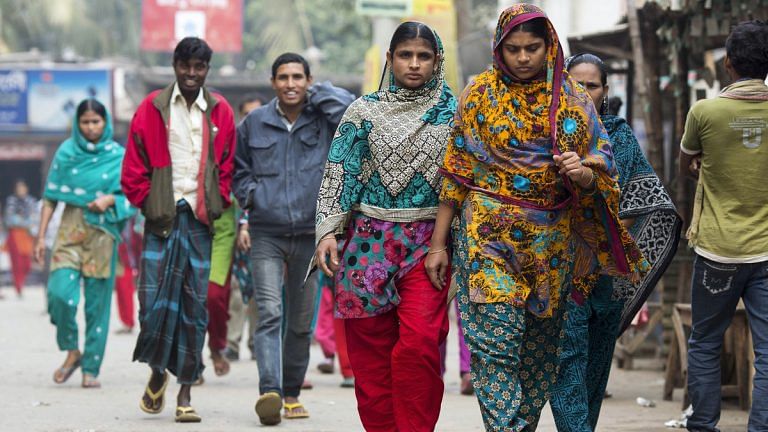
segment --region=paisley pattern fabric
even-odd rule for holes
[[[628,328],[632,320],[655,287],[674,257],[679,243],[682,225],[682,219],[677,212],[673,202],[662,183],[645,157],[630,127],[624,119],[617,116],[605,115],[600,118],[609,134],[618,170],[621,195],[619,206],[619,215],[621,219],[630,218],[636,219],[629,231],[651,267],[643,279],[634,283],[629,280],[620,278],[614,279],[612,295],[613,299],[624,304],[619,323],[619,335]]]
[[[559,345],[565,320],[565,307],[554,310],[552,318],[539,318],[522,308],[504,303],[481,304],[471,301],[466,277],[471,273],[463,264],[468,258],[466,236],[456,236],[453,252],[453,278],[458,287],[458,299],[462,329],[470,352],[471,375],[474,389],[479,402],[485,427],[489,431],[535,431],[542,409],[548,400],[556,381],[560,354]],[[571,286],[568,282],[562,287],[564,295]],[[459,232],[463,228],[460,220]]]
[[[612,299],[612,278],[603,275],[599,280],[588,299],[583,305],[579,305],[572,299],[568,299],[566,308],[568,314],[561,343],[560,366],[557,381],[552,390],[551,406],[558,432],[591,432],[595,430],[608,381],[623,303]]]
[[[469,265],[472,272],[468,279],[470,300],[480,303],[506,302],[519,307],[525,305],[537,316],[550,317],[561,302],[560,289],[565,282],[564,251],[573,245],[575,253],[567,259],[573,262],[573,283],[580,297],[587,296],[599,273],[639,280],[648,265],[629,234],[618,220],[619,186],[609,138],[587,93],[562,71],[563,56],[556,32],[548,20],[549,37],[544,74],[530,82],[519,81],[506,69],[499,52],[500,44],[514,26],[535,18],[547,18],[540,9],[531,5],[517,4],[502,12],[494,43],[495,63],[490,69],[476,77],[463,93],[441,172],[445,177],[440,200],[457,208],[463,207],[467,225]],[[559,174],[552,156],[571,150],[581,155],[583,164],[593,169],[597,176],[595,191],[584,191]]]
[[[341,246],[340,267],[335,277],[336,316],[340,318],[359,318],[375,316],[387,312],[399,304],[400,299],[394,283],[424,258],[429,246],[438,204],[440,181],[438,171],[450,133],[457,102],[444,79],[443,50],[439,37],[435,33],[440,61],[435,76],[421,88],[409,89],[397,87],[389,64],[383,73],[388,79],[380,90],[356,100],[348,109],[340,123],[330,149],[317,203],[316,241],[333,232],[346,239]]]
[[[407,222],[418,220],[435,219],[440,181],[437,170],[442,160],[450,132],[457,103],[444,78],[443,48],[439,38],[436,34],[440,59],[437,72],[431,80],[419,89],[410,89],[397,87],[389,64],[385,70],[386,82],[379,91],[359,98],[350,105],[341,121],[331,145],[317,204],[316,231],[317,240],[332,232],[342,234],[353,212],[359,211],[368,216],[391,222]]]
[[[559,432],[572,432],[593,431],[597,423],[610,371],[616,339],[629,323],[653,289],[674,255],[679,241],[681,221],[669,196],[643,154],[630,128],[622,118],[614,116],[603,116],[602,120],[610,136],[621,185],[620,217],[635,219],[630,231],[652,267],[643,279],[636,284],[621,278],[601,277],[590,296],[582,306],[572,300],[568,300],[568,316],[562,344],[561,367],[552,398],[552,409]]]

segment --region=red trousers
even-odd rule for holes
[[[398,307],[384,314],[375,317],[345,320],[348,351],[355,377],[355,388],[359,414],[364,428],[369,432],[408,432],[433,431],[438,420],[444,389],[441,373],[439,346],[446,340],[449,328],[446,299],[449,286],[437,291],[429,280],[422,262],[397,282],[397,288],[401,301]]]
[[[118,246],[118,258],[123,269],[123,274],[115,278],[115,294],[120,320],[127,328],[133,328],[135,324],[134,297],[136,288],[135,285],[134,270],[131,265],[128,249],[127,241],[123,241]]]
[[[325,357],[332,359],[338,353],[339,362],[342,376],[346,378],[354,377],[347,351],[344,320],[334,318],[334,301],[332,289],[327,287],[323,287],[321,293],[321,297],[316,324],[315,337],[321,348]]]
[[[116,298],[120,321],[128,328],[133,328],[135,324],[135,312],[134,305],[135,283],[133,269],[128,267],[124,267],[123,275],[115,278],[115,288]]]
[[[26,229],[18,228],[10,228],[8,234],[7,243],[7,247],[11,263],[11,270],[17,294],[21,295],[27,277],[30,271],[32,262],[32,251],[33,239]]]
[[[229,313],[228,313],[231,289],[230,288],[230,276],[228,276],[224,286],[209,281],[207,297],[207,307],[209,316],[208,327],[208,333],[209,339],[208,344],[211,351],[222,352],[227,346],[227,323],[229,319]]]

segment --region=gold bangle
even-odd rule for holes
[[[427,255],[436,254],[442,252],[447,251],[448,247],[447,246],[440,249],[434,250],[428,250]]]

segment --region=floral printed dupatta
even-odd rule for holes
[[[506,9],[500,17],[494,40],[494,66],[476,77],[463,93],[457,116],[457,125],[448,147],[442,172],[447,178],[441,197],[443,201],[460,203],[469,189],[477,191],[498,201],[516,206],[523,212],[530,210],[550,212],[555,217],[566,210],[570,222],[558,226],[574,249],[571,258],[577,299],[588,294],[598,274],[627,277],[638,281],[648,265],[626,229],[619,223],[618,212],[619,195],[618,174],[613,160],[609,138],[588,95],[563,69],[563,55],[557,34],[542,10],[533,5],[519,4]],[[515,26],[537,18],[546,19],[549,37],[543,75],[528,81],[519,80],[507,69],[502,56],[502,42]],[[534,275],[526,282],[512,272],[507,276],[514,281],[515,292],[498,293],[497,285],[484,282],[470,283],[470,295],[474,301],[502,301],[515,303],[525,299],[531,291],[546,305],[535,305],[545,317],[558,303],[557,285],[563,276],[552,276],[548,282]],[[571,150],[581,155],[583,163],[595,171],[597,179],[595,192],[586,192],[558,174],[551,157]],[[513,237],[508,239],[510,249],[527,256],[537,256],[538,251],[516,250],[522,245]],[[546,234],[541,227],[530,227],[521,238],[539,238]],[[484,286],[482,295],[473,292],[473,285]],[[499,271],[508,274],[500,264]],[[559,247],[550,242],[550,249]]]

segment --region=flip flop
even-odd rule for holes
[[[293,419],[308,418],[309,414],[301,402],[297,402],[295,403],[285,403],[283,407],[284,407],[285,411],[284,416],[287,419]],[[297,410],[299,412],[293,412]]]
[[[177,405],[175,417],[175,421],[179,423],[196,423],[201,422],[202,418],[191,406],[183,407]]]
[[[268,392],[260,396],[255,406],[255,410],[260,420],[263,425],[278,425],[281,421],[280,411],[283,405],[281,396],[276,392]]]
[[[79,358],[69,367],[59,367],[54,374],[53,378],[54,382],[58,384],[62,384],[66,382],[71,376],[75,371],[75,370],[79,368],[81,364],[81,359]],[[58,381],[56,377],[56,373],[60,373],[62,377]]]
[[[81,386],[84,388],[92,388],[96,389],[101,388],[101,384],[100,383],[95,376],[88,374],[83,374],[83,380]]]
[[[150,388],[148,383],[145,389],[145,394],[149,397],[152,402],[152,406],[146,406],[143,395],[140,401],[139,407],[140,406],[141,410],[149,414],[157,414],[161,413],[163,409],[165,404],[164,393],[167,387],[169,380],[169,376],[168,372],[164,372],[164,381],[162,386],[157,392],[153,392]],[[155,409],[152,408],[161,397],[159,408]]]

